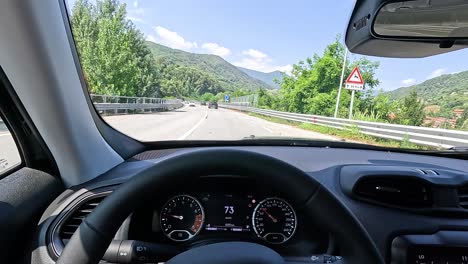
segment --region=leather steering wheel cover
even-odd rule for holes
[[[189,250],[181,253],[169,260],[166,264],[183,264],[187,263],[194,264],[207,264],[211,263],[234,264],[284,264],[284,260],[278,253],[267,247],[259,244],[244,242],[221,242],[198,247]]]
[[[365,261],[353,263],[383,263],[374,244],[367,233],[349,211],[329,192],[320,188],[321,184],[301,170],[287,163],[269,156],[249,151],[221,148],[213,148],[204,150],[197,150],[168,158],[149,168],[139,173],[123,184],[97,206],[95,210],[85,219],[71,238],[56,263],[98,263],[101,259],[122,222],[136,209],[150,201],[154,194],[169,186],[186,184],[197,177],[215,174],[229,174],[246,176],[259,182],[266,182],[270,185],[285,191],[288,200],[298,207],[306,206],[311,216],[318,220],[325,219],[324,215],[329,214],[347,216],[340,221],[342,225],[337,227],[324,220],[324,225],[333,233],[341,234],[339,228],[346,228],[350,231],[358,237],[341,237],[344,248],[358,240],[362,244],[350,247],[352,256],[365,255],[358,258]],[[328,206],[324,207],[315,204],[314,199],[321,203],[325,201]],[[369,246],[373,249],[368,251]]]

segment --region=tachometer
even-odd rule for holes
[[[290,239],[295,233],[297,222],[296,214],[292,207],[284,200],[277,198],[267,198],[259,203],[254,210],[252,220],[254,230],[259,237],[270,243],[283,243]]]
[[[169,200],[163,207],[161,211],[161,218],[160,220],[163,233],[169,238],[175,241],[185,241],[190,239],[197,235],[200,231],[204,222],[204,210],[198,200],[193,197],[186,195],[178,195]]]

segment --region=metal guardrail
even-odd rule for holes
[[[225,104],[218,105],[224,108],[256,113],[259,114],[294,121],[315,124],[340,129],[352,129],[357,127],[361,133],[381,138],[403,141],[408,140],[413,143],[421,145],[443,148],[449,148],[457,146],[468,146],[468,132],[462,131],[434,128],[399,125],[384,123],[362,121],[312,115],[285,112],[255,108],[243,105]]]
[[[93,103],[98,111],[106,112],[107,113],[111,112],[118,113],[123,111],[128,113],[128,110],[140,112],[165,111],[176,109],[182,107],[183,105],[182,101],[178,99],[164,99],[160,98],[138,97],[119,96],[103,95],[99,95],[91,94],[91,98]]]

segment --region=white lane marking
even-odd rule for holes
[[[3,134],[0,134],[0,137],[5,136],[11,136],[11,133],[7,133]]]
[[[187,138],[191,134],[200,126],[207,117],[208,115],[208,111],[206,111],[204,116],[201,118],[197,124],[180,137],[176,140],[183,140]]]
[[[274,131],[265,126],[263,128],[269,132],[273,134],[274,132]]]

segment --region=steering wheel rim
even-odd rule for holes
[[[260,182],[268,181],[272,186],[281,188],[287,195],[287,199],[296,206],[304,208],[308,218],[328,229],[338,240],[343,258],[348,263],[384,263],[372,239],[359,222],[349,210],[332,194],[317,181],[298,168],[272,157],[254,152],[224,148],[215,148],[204,150],[197,150],[168,158],[139,173],[123,184],[97,206],[91,214],[84,220],[68,242],[56,263],[98,263],[101,259],[121,224],[143,201],[149,201],[156,192],[174,184],[182,184],[197,177],[216,174],[242,175]]]

